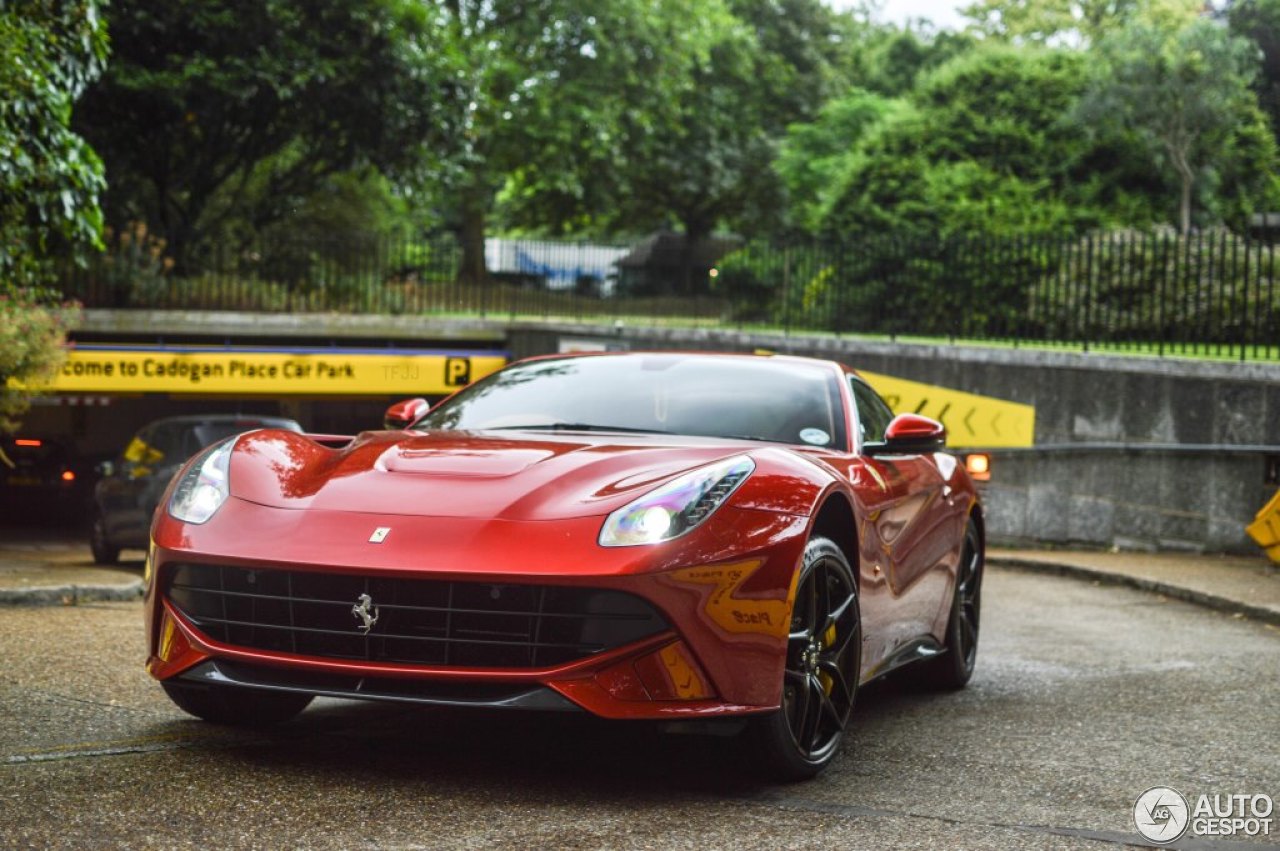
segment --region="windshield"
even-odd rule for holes
[[[438,407],[417,424],[416,429],[544,429],[650,432],[757,440],[814,446],[845,447],[845,432],[836,373],[818,366],[756,359],[717,358],[674,355],[619,355],[535,361],[507,368],[480,381]]]

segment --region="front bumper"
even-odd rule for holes
[[[725,507],[691,535],[656,547],[601,548],[596,543],[601,517],[549,522],[426,518],[264,508],[232,499],[208,525],[190,526],[162,516],[156,522],[147,589],[148,669],[154,677],[368,699],[432,704],[547,709],[579,708],[605,718],[696,718],[764,712],[778,707],[791,603],[808,517]],[[221,641],[202,629],[165,594],[166,580],[179,564],[219,564],[259,571],[302,571],[334,575],[601,589],[638,596],[660,613],[666,627],[641,639],[585,656],[540,667],[488,667],[372,661],[255,648]],[[392,528],[381,545],[368,541],[374,528]],[[354,632],[359,622],[345,611],[342,622]]]

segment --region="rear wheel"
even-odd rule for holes
[[[755,738],[771,774],[780,779],[797,780],[815,776],[835,758],[853,707],[860,672],[861,650],[861,630],[856,579],[842,550],[827,538],[816,537],[808,541],[789,628],[780,708],[776,712],[752,720],[750,732]]]
[[[984,552],[980,533],[975,521],[971,517],[966,530],[965,542],[957,572],[955,588],[945,639],[946,645],[944,653],[916,666],[916,681],[925,687],[942,690],[953,690],[963,688],[971,677],[975,668],[979,633],[981,590],[984,561]]]
[[[113,545],[107,532],[104,518],[100,513],[95,516],[90,533],[90,546],[93,559],[96,564],[105,565],[113,565],[119,563],[120,547]]]
[[[179,707],[188,713],[208,722],[245,726],[267,725],[289,720],[304,710],[313,699],[312,695],[241,688],[233,686],[203,686],[172,682],[161,682],[162,686],[170,699]]]

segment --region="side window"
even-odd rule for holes
[[[886,429],[893,417],[892,411],[874,391],[859,379],[851,377],[850,382],[857,409],[857,418],[862,442],[877,442],[883,440]]]
[[[155,428],[151,443],[156,456],[152,463],[159,464],[163,463],[172,464],[184,460],[179,456],[180,450],[181,426],[174,424],[165,424]]]

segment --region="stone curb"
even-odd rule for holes
[[[0,589],[0,605],[39,606],[72,605],[89,602],[120,601],[130,601],[138,599],[143,595],[144,586],[142,580],[136,580],[130,583],[117,585],[81,585],[47,586],[16,589]]]
[[[993,566],[1061,576],[1157,593],[1167,597],[1233,615],[1238,615],[1280,627],[1280,611],[1224,597],[1141,577],[1110,572],[1083,566],[1010,557],[989,556],[987,562]]]

